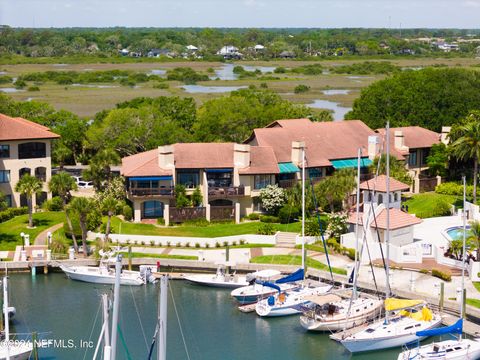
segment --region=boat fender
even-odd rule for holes
[[[275,302],[275,300],[274,296],[269,296],[268,299],[268,305],[270,306],[274,306]]]

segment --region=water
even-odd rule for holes
[[[326,95],[348,95],[350,92],[350,90],[338,89],[331,89],[327,90],[323,90],[322,93]]]
[[[340,121],[344,119],[345,114],[351,110],[353,110],[351,108],[343,107],[338,104],[338,103],[327,100],[322,100],[316,99],[318,100],[314,100],[314,102],[310,104],[306,104],[306,106],[314,108],[326,109],[334,111],[333,112],[333,116],[335,121]]]
[[[86,84],[78,84],[74,83],[76,84],[72,84],[72,86],[77,87],[97,88],[116,88],[120,86],[108,85],[104,85]]]
[[[26,90],[21,89],[11,88],[0,88],[0,92],[9,93],[23,92]]]
[[[381,360],[396,359],[400,349],[351,356],[341,345],[329,339],[328,334],[308,333],[301,327],[297,316],[264,319],[257,317],[255,313],[245,314],[238,311],[227,290],[196,286],[180,281],[171,281],[170,284],[190,357],[193,360],[227,359],[236,360],[262,359],[266,360],[317,359],[330,359]],[[41,339],[69,340],[77,345],[77,349],[64,349],[53,347],[40,349],[40,359],[92,359],[94,349],[80,349],[79,340],[96,342],[101,328],[101,310],[95,322],[100,303],[100,294],[110,292],[111,287],[73,281],[58,273],[39,275],[33,280],[29,274],[14,274],[10,276],[10,302],[17,310],[13,331],[20,332],[38,331]],[[146,359],[151,339],[153,335],[157,313],[157,284],[140,287],[121,287],[120,326],[132,359]],[[167,359],[187,359],[173,304],[172,297],[169,297],[168,311],[167,348]],[[120,338],[118,342],[117,358],[122,360],[127,358]],[[141,327],[138,318],[143,322]]]
[[[166,74],[166,70],[160,69],[154,69],[150,71],[150,74],[155,75],[164,75]]]
[[[463,227],[459,226],[460,227],[454,227],[450,228],[445,231],[452,240],[462,240],[463,238]],[[467,226],[467,230],[466,235],[467,238],[471,235],[470,226]]]
[[[193,85],[184,85],[179,87],[183,88],[187,93],[225,93],[237,90],[244,88],[247,88],[247,86],[213,86]]]
[[[233,71],[234,67],[239,64],[225,64],[219,69],[215,69],[215,75],[211,75],[209,78],[213,80],[218,78],[220,80],[236,80],[239,78],[239,74],[235,74]],[[264,74],[273,72],[277,68],[270,66],[262,66],[240,65],[247,71],[254,71],[258,69]]]

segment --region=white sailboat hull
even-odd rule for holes
[[[251,304],[259,301],[271,295],[273,295],[278,291],[269,287],[258,284],[255,284],[235,289],[231,292],[231,296],[238,302],[242,305]],[[294,284],[283,284],[279,286],[283,291],[292,289],[298,286]]]
[[[115,283],[115,272],[112,272],[105,268],[85,266],[59,266],[70,279],[80,281],[99,284],[106,284],[110,285]],[[140,274],[140,272],[134,271],[122,271],[120,279],[120,285],[126,285],[139,286],[145,284],[145,280]]]
[[[480,358],[480,342],[476,340],[464,339],[460,340],[450,340],[429,344],[419,347],[403,351],[398,355],[398,360],[440,360],[438,359],[447,360],[457,360],[470,359],[472,360]]]
[[[15,341],[11,341],[13,345],[10,345],[8,351],[10,360],[28,360],[33,350],[33,344],[30,342],[21,342],[15,343]],[[0,348],[0,360],[7,360],[7,347],[3,344]]]
[[[431,321],[419,321],[415,322],[407,318],[401,319],[395,324],[392,319],[390,324],[386,326],[379,322],[341,341],[342,345],[344,346],[352,353],[371,351],[399,347],[425,339],[427,337],[420,337],[415,334],[418,331],[428,330],[437,327],[441,324],[441,316],[435,315]],[[392,330],[387,330],[390,325]],[[418,326],[414,325],[421,324]]]
[[[270,306],[267,299],[263,299],[256,304],[256,312],[259,316],[266,317],[286,316],[298,314],[304,312],[305,308],[312,304],[309,300],[304,299],[305,296],[314,295],[324,295],[332,289],[331,285],[314,288],[306,288],[298,290],[299,291],[294,290],[287,292],[285,302],[280,302],[277,294],[275,297],[275,304]]]
[[[248,286],[248,283],[245,276],[241,276],[239,277],[235,276],[230,278],[227,276],[219,276],[207,274],[196,274],[194,275],[190,275],[184,276],[184,279],[195,284],[213,287],[224,288],[228,288],[233,289]]]

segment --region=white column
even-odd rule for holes
[[[240,204],[241,203],[237,202],[235,204],[235,222],[236,224],[240,223]]]
[[[134,199],[134,222],[141,222],[141,204],[143,204],[139,201],[135,201]]]
[[[166,226],[169,226],[169,204],[165,204],[164,207],[164,221]]]
[[[205,205],[206,209],[206,219],[207,221],[211,221],[211,208],[210,204],[206,203]]]

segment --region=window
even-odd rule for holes
[[[189,170],[179,170],[177,173],[177,183],[180,184],[184,185],[187,189],[192,189],[196,188],[199,184],[199,171]]]
[[[143,204],[143,217],[146,218],[156,218],[163,217],[163,203],[158,201],[145,201]]]
[[[44,167],[37,167],[35,170],[35,177],[42,181],[46,182],[46,168]]]
[[[36,195],[36,204],[37,206],[41,206],[47,199],[47,193],[45,192],[41,192],[37,194]]]
[[[382,194],[378,194],[378,199],[377,204],[379,205],[383,203],[383,196]]]
[[[10,170],[0,170],[0,183],[5,183],[10,182]]]
[[[322,177],[322,169],[320,168],[309,168],[308,170],[308,174],[309,178],[318,178]]]
[[[254,180],[254,189],[261,189],[266,187],[269,185],[271,185],[271,175],[255,175]]]
[[[232,186],[232,172],[207,172],[207,183],[209,187],[228,187]]]
[[[8,194],[10,195],[5,195],[5,200],[7,204],[7,207],[12,207],[12,195]]]
[[[8,145],[0,145],[0,158],[9,158],[10,156],[10,146]]]
[[[423,149],[422,149],[421,166],[426,165],[427,161],[427,157],[429,156],[429,149],[425,148]]]
[[[409,153],[408,164],[410,166],[416,166],[417,164],[417,151],[412,151]]]
[[[31,173],[31,169],[29,168],[21,168],[19,171],[19,178],[21,178],[26,174],[30,175]]]
[[[18,148],[19,154],[19,159],[38,158],[42,158],[46,157],[46,144],[41,142],[28,142],[30,143],[25,143],[19,144]]]

